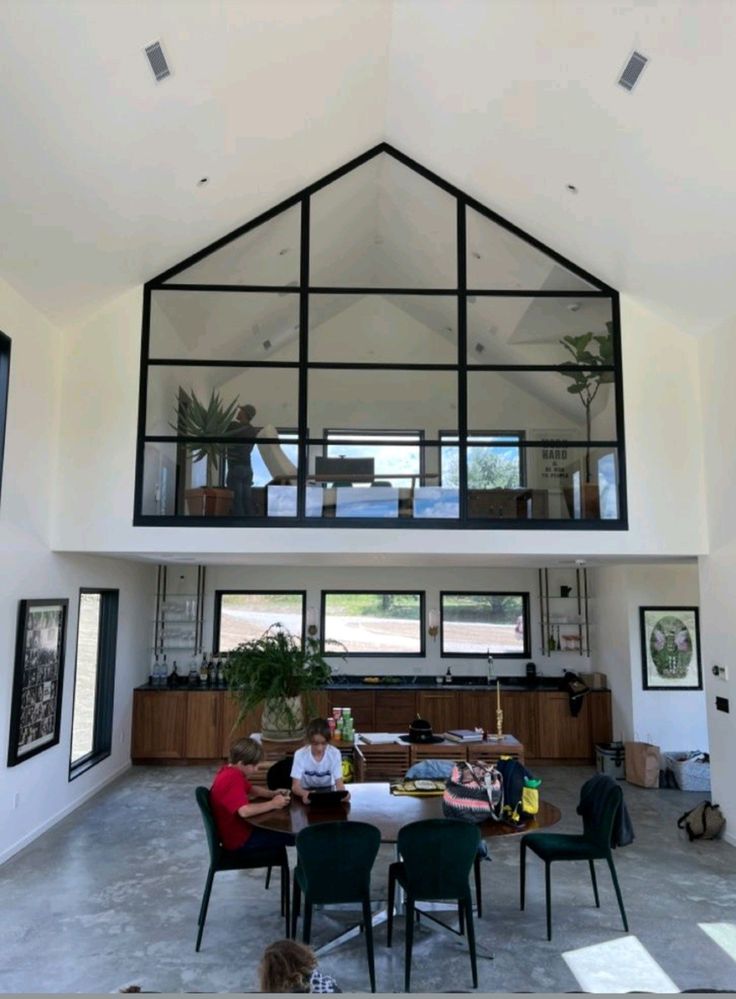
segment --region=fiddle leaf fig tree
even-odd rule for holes
[[[311,636],[306,636],[303,643],[276,621],[259,638],[241,643],[228,654],[224,669],[227,683],[240,709],[235,728],[248,713],[263,704],[271,713],[280,715],[291,733],[303,734],[303,717],[300,698],[305,695],[307,710],[312,711],[310,695],[325,686],[332,676],[332,667],[322,654],[319,640]],[[341,645],[340,654],[346,651]]]
[[[590,482],[591,407],[602,384],[613,382],[613,371],[595,371],[596,366],[613,365],[613,349],[612,322],[606,322],[607,331],[604,335],[588,332],[578,335],[568,335],[561,339],[560,343],[571,356],[575,365],[584,366],[589,370],[561,370],[561,374],[573,382],[567,388],[568,393],[578,396],[585,412],[587,449],[585,463],[585,481]]]
[[[237,397],[228,404],[224,402],[219,392],[213,389],[207,403],[203,404],[198,398],[194,390],[188,391],[180,387],[178,403],[176,409],[176,423],[169,423],[179,436],[187,437],[214,438],[231,436],[233,432],[232,427],[239,407]],[[207,460],[207,485],[214,485],[219,463],[223,456],[224,446],[221,442],[203,442],[186,444],[193,461]]]

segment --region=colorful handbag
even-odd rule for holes
[[[490,819],[498,822],[502,818],[504,801],[502,776],[495,766],[481,762],[472,763],[460,762],[453,767],[452,774],[447,782],[442,803],[443,814],[449,818],[459,818],[470,822],[479,823]]]

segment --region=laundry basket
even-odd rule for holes
[[[710,765],[707,755],[699,751],[665,752],[665,767],[672,770],[679,789],[689,791],[710,791]]]

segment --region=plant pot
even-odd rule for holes
[[[271,741],[291,741],[305,737],[304,713],[301,696],[267,701],[264,704],[261,723],[261,733],[263,739]]]
[[[578,490],[573,487],[564,487],[563,492],[571,519],[600,519],[600,495],[598,483],[582,483]],[[579,510],[576,510],[576,498],[578,498]]]
[[[185,490],[185,496],[187,512],[190,516],[203,516],[208,517],[229,515],[232,509],[233,493],[231,489],[216,487],[200,487],[192,489]]]

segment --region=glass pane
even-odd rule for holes
[[[524,240],[469,207],[467,213],[467,288],[472,289],[487,289],[510,290],[521,289],[559,291],[576,290],[595,290],[596,286],[591,284]]]
[[[515,488],[524,483],[524,464],[525,452],[519,445],[521,435],[468,436],[467,460],[468,466],[467,477],[468,487],[480,489],[493,488]],[[443,435],[441,453],[441,481],[444,486],[459,486],[459,449],[457,445],[457,436]]]
[[[564,439],[571,440],[616,440],[616,414],[613,372],[578,371],[570,372],[521,371],[471,372],[468,376],[468,427],[474,432],[523,431],[528,440]]]
[[[94,748],[94,731],[98,664],[101,594],[97,593],[82,593],[80,598],[73,718],[71,760],[72,764],[91,753]]]
[[[243,293],[153,290],[151,300],[151,312],[149,357],[153,359],[296,361],[299,356],[299,295],[287,293]]]
[[[520,487],[502,487],[477,481],[468,489],[468,517],[474,518],[510,519],[615,520],[620,516],[617,452],[609,448],[585,447],[550,440],[543,445],[525,447],[523,466],[525,484]]]
[[[310,324],[309,361],[352,363],[457,364],[457,298],[453,296],[311,295],[309,310]]]
[[[181,435],[215,437],[238,436],[241,432],[238,423],[238,406],[250,406],[256,409],[251,418],[253,427],[264,429],[282,426],[296,427],[298,423],[298,369],[272,368],[197,367],[162,365],[148,367],[148,381],[146,434],[159,436],[175,434],[178,429]],[[183,420],[187,399],[191,402],[193,392],[196,405],[192,408],[192,420]]]
[[[296,516],[297,449],[295,431],[276,432],[277,436],[267,439],[257,438],[250,453],[250,479],[248,465],[241,460],[247,456],[236,451],[234,460],[228,458],[228,445],[188,446],[174,442],[145,443],[141,514],[147,516],[232,517]]]
[[[388,154],[381,154],[322,189],[311,198],[310,249],[310,282],[311,286],[334,287],[455,288],[457,284],[457,261],[456,244],[457,210],[455,199]]]
[[[309,424],[311,437],[319,437],[330,427],[353,431],[423,431],[426,438],[437,439],[439,429],[457,430],[457,373],[441,371],[377,370],[331,370],[317,369],[309,371]]]
[[[220,619],[217,649],[221,652],[228,652],[243,642],[257,639],[271,626],[278,623],[295,637],[300,645],[302,640],[304,608],[304,596],[300,593],[221,593],[220,598]]]
[[[467,358],[469,364],[504,364],[513,365],[577,363],[612,363],[612,307],[610,299],[586,298],[501,298],[486,296],[468,296],[468,345]],[[575,338],[567,347],[563,341],[567,337]]]
[[[323,640],[326,647],[325,654],[330,654],[329,642],[341,642],[349,654],[363,654],[384,655],[388,654],[421,655],[422,646],[421,597],[419,593],[323,593],[324,619]]]
[[[460,594],[444,593],[441,599],[442,631],[442,652],[446,654],[469,655],[525,655],[525,624],[524,599],[521,594]]]
[[[258,284],[280,285],[297,284],[300,276],[300,252],[301,208],[297,205],[235,239],[170,279],[169,284]]]

